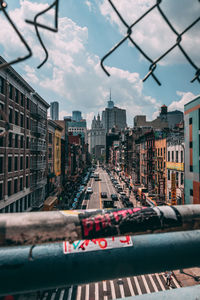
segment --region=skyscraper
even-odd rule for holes
[[[126,122],[126,111],[125,109],[121,109],[115,106],[114,107],[114,103],[111,99],[111,94],[110,96],[110,100],[108,101],[108,105],[102,113],[102,120],[103,126],[105,129],[107,134],[112,128],[116,128],[117,130],[121,130],[125,129],[127,125]]]
[[[81,111],[72,111],[72,119],[73,121],[77,121],[78,122],[82,120],[82,118]]]
[[[52,102],[50,104],[50,118],[53,120],[59,120],[59,103],[56,101]]]

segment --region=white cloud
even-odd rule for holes
[[[176,43],[177,36],[172,31],[164,19],[159,12],[157,8],[155,8],[132,28],[132,38],[153,60],[156,59]],[[176,30],[180,33],[192,23],[196,19],[199,17],[199,3],[195,0],[183,0],[179,1],[163,1],[160,7]],[[156,0],[113,0],[114,4],[128,25],[132,24],[150,8],[155,4]],[[199,31],[200,21],[193,28],[189,30],[183,35],[181,44],[192,59],[198,64],[200,64],[199,51],[198,51],[200,43]],[[117,25],[118,29],[123,36],[126,35],[127,29],[123,24],[107,0],[102,0],[99,4],[100,11],[111,23]],[[160,61],[161,64],[182,63],[187,61],[180,52],[177,47],[173,51]]]
[[[85,3],[88,7],[89,11],[92,11],[92,3],[90,1],[86,0]]]
[[[194,93],[188,92],[177,91],[177,95],[182,98],[179,99],[181,100],[175,101],[174,101],[169,105],[168,109],[169,111],[178,110],[184,111],[184,105],[192,100],[198,96],[193,94]]]
[[[59,113],[59,120],[63,120],[65,118],[63,117],[70,116],[73,114],[70,112],[65,110],[61,110]]]

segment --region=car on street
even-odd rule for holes
[[[93,193],[92,187],[88,187],[86,192],[89,193]]]
[[[123,190],[121,186],[120,187],[118,186],[117,185],[116,189],[118,193],[123,192]]]
[[[107,193],[105,192],[101,192],[101,198],[107,198]]]
[[[103,208],[116,208],[114,205],[114,201],[110,200],[104,200],[103,203]]]
[[[111,194],[111,199],[114,201],[118,201],[118,197],[117,194]]]

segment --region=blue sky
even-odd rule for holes
[[[132,127],[134,115],[145,114],[149,120],[155,117],[163,103],[169,106],[169,110],[178,109],[183,110],[184,104],[191,100],[200,93],[200,86],[199,82],[189,83],[195,72],[177,48],[159,63],[155,73],[161,82],[161,86],[157,85],[151,77],[143,84],[142,79],[148,71],[149,64],[127,40],[118,50],[105,60],[105,65],[112,76],[108,77],[100,68],[100,59],[117,43],[126,35],[126,29],[114,12],[107,0],[60,0],[59,15],[59,32],[55,33],[40,29],[41,35],[46,46],[49,51],[49,60],[39,71],[37,67],[44,58],[44,53],[37,40],[33,26],[26,24],[24,18],[33,19],[36,13],[47,7],[52,1],[7,0],[9,14],[33,49],[33,56],[24,62],[13,66],[38,93],[48,102],[59,101],[60,105],[60,117],[71,114],[71,110],[81,110],[89,125],[93,117],[103,110],[109,97],[109,90],[112,89],[112,97],[116,106],[127,109],[127,123]],[[134,27],[132,37],[152,59],[155,59],[175,43],[176,37],[159,15],[157,8]],[[200,15],[200,3],[196,0],[163,0],[161,6],[177,30],[181,32],[194,20]],[[7,60],[24,55],[26,51],[1,13],[0,17],[1,27],[0,38],[1,42],[0,49],[1,55]],[[113,0],[128,24],[132,23],[145,11],[154,4],[155,0]],[[199,22],[183,36],[182,45],[200,68],[200,26]],[[54,13],[52,9],[48,14],[40,18],[40,22],[52,24]]]

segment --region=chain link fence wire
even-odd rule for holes
[[[105,59],[107,58],[128,39],[137,49],[140,53],[144,57],[151,63],[149,67],[149,71],[144,78],[143,81],[146,81],[151,75],[155,81],[159,85],[161,85],[159,79],[155,76],[154,72],[157,66],[158,62],[168,55],[171,51],[178,47],[186,59],[189,63],[196,71],[194,76],[190,83],[193,83],[196,79],[200,84],[200,69],[194,62],[187,52],[185,50],[181,44],[183,35],[196,25],[200,20],[200,16],[181,32],[180,33],[176,30],[174,25],[170,21],[169,19],[163,11],[161,7],[162,0],[157,0],[155,4],[151,7],[143,14],[133,23],[129,26],[119,11],[114,4],[112,0],[108,0],[108,1],[120,20],[125,26],[127,29],[127,35],[121,40],[102,58],[100,63],[102,68],[106,75],[110,76],[109,71],[105,68],[104,63]],[[163,19],[171,30],[176,36],[176,40],[174,44],[158,58],[153,61],[145,52],[134,40],[131,36],[132,35],[134,26],[138,23],[144,18],[151,12],[157,9]],[[200,2],[200,0],[197,1]]]

